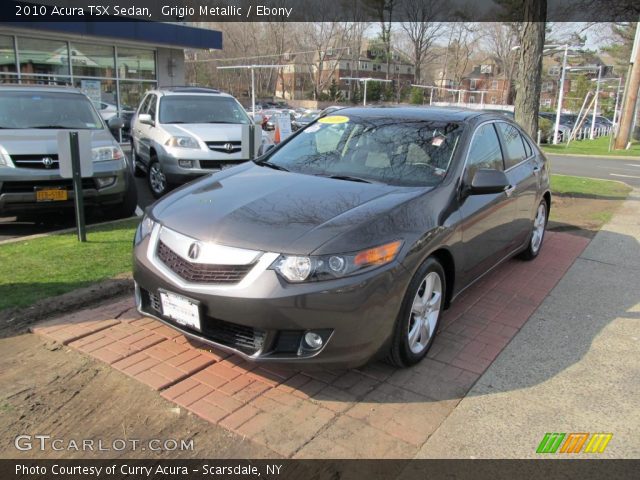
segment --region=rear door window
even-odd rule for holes
[[[509,124],[502,122],[498,122],[497,125],[502,137],[504,152],[505,167],[508,169],[520,163],[528,157],[528,156],[525,150],[524,140],[517,128]]]

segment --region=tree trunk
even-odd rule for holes
[[[515,112],[515,120],[532,138],[536,138],[538,127],[538,118],[541,89],[542,56],[545,38],[545,25],[547,9],[547,0],[525,0],[523,4],[524,16],[520,37],[520,46],[518,50],[519,60],[519,66],[516,83]]]

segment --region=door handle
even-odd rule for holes
[[[533,167],[533,172],[535,175],[539,174],[540,170],[540,167],[537,165]]]
[[[515,186],[511,185],[507,187],[506,187],[504,191],[507,197],[511,197],[514,192],[516,188]]]

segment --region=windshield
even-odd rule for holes
[[[300,119],[302,121],[310,122],[316,119],[318,115],[319,112],[314,112],[312,113],[307,113],[301,116]]]
[[[268,158],[268,162],[293,172],[313,175],[347,177],[357,180],[404,186],[435,186],[445,177],[451,163],[462,129],[461,124],[433,121],[405,120],[397,118],[385,118],[367,119],[337,115],[322,118],[293,138]]]
[[[48,129],[103,129],[103,124],[101,118],[94,109],[89,99],[82,95],[73,93],[36,91],[28,92],[12,90],[0,92],[0,129],[32,129],[37,128]]]
[[[201,123],[249,124],[250,120],[246,113],[239,103],[234,98],[208,95],[173,95],[162,97],[160,101],[159,120],[162,124],[179,123],[194,124]]]

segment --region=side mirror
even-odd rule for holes
[[[109,119],[107,122],[108,127],[112,130],[120,130],[124,128],[125,124],[124,120],[121,118],[116,116]]]
[[[492,169],[478,169],[475,173],[471,182],[467,189],[467,192],[472,195],[477,195],[501,193],[510,186],[509,180],[503,171]]]
[[[153,126],[155,124],[153,118],[148,114],[140,114],[138,118],[140,123]]]

